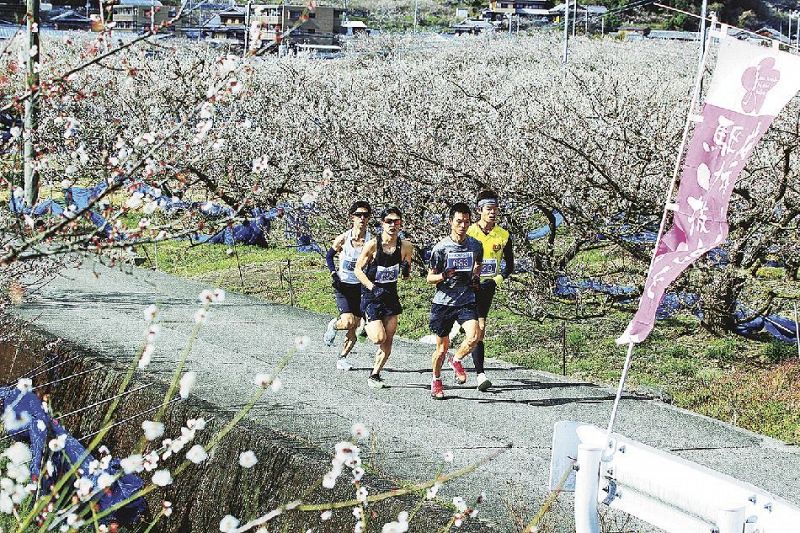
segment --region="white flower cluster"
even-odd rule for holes
[[[204,323],[206,321],[208,314],[208,309],[212,303],[222,303],[225,299],[225,290],[218,288],[213,290],[205,289],[199,294],[198,298],[202,305],[202,307],[195,312],[194,319],[195,323],[200,324]]]
[[[23,503],[32,492],[36,490],[37,484],[29,483],[30,475],[29,464],[32,458],[30,449],[25,443],[15,442],[1,454],[9,460],[5,467],[5,472],[0,471],[0,513],[12,514],[17,506]]]
[[[274,392],[278,392],[282,387],[282,382],[279,377],[271,375],[267,373],[257,373],[254,378],[254,383],[259,387],[264,389],[269,388]]]
[[[407,512],[403,511],[398,514],[397,520],[384,524],[381,530],[382,533],[404,533],[408,531],[409,527],[409,516]]]
[[[144,309],[144,317],[148,324],[148,328],[146,331],[146,339],[144,347],[137,366],[141,369],[145,368],[150,364],[155,348],[155,344],[154,344],[156,337],[160,331],[160,326],[153,323],[158,313],[158,309],[156,305],[153,304]]]
[[[361,466],[360,451],[359,447],[348,441],[341,441],[335,445],[335,455],[331,462],[332,466],[331,470],[324,475],[322,483],[323,488],[334,489],[337,480],[343,471],[343,467],[351,468],[353,478],[352,482],[358,484],[364,474],[364,470]],[[359,487],[357,491],[357,498],[366,503],[367,493],[365,487]]]

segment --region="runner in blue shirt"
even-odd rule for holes
[[[448,361],[455,373],[456,380],[462,384],[466,382],[467,376],[461,362],[473,349],[478,341],[478,319],[475,292],[479,286],[480,274],[483,257],[483,247],[481,243],[466,234],[471,222],[471,209],[466,203],[456,203],[451,208],[449,214],[451,233],[435,245],[432,251],[427,278],[428,283],[435,284],[437,289],[433,298],[430,319],[430,329],[436,337],[436,347],[432,355],[433,380],[431,387],[431,396],[436,399],[444,399],[444,393],[440,375],[443,362],[449,347],[449,334],[456,320],[465,331],[465,338],[454,354],[448,357]]]

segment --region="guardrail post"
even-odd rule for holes
[[[726,509],[720,510],[718,514],[717,525],[719,533],[742,533],[744,529],[745,517],[745,511],[744,506],[732,509]]]
[[[600,533],[598,514],[599,469],[602,453],[602,447],[581,443],[578,447],[577,461],[578,469],[576,475],[575,498],[574,505],[575,527],[576,533]]]

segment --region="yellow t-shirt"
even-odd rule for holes
[[[497,225],[487,234],[483,232],[476,222],[468,228],[467,234],[481,242],[483,246],[484,254],[481,272],[481,277],[494,277],[500,274],[500,267],[503,256],[503,251],[509,239],[510,235],[508,231]]]

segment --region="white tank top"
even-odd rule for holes
[[[360,283],[354,272],[357,260],[363,250],[363,245],[357,248],[353,246],[351,242],[352,238],[352,229],[346,233],[342,249],[339,255],[339,278],[343,283],[356,285]],[[368,242],[372,237],[368,230],[365,235],[364,242]]]

